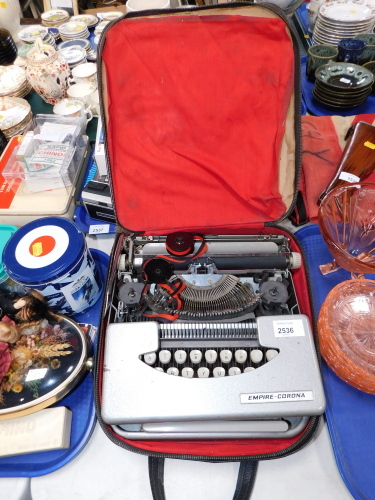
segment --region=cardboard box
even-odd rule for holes
[[[29,415],[13,419],[5,420],[0,422],[0,457],[19,455],[21,454],[69,448],[70,444],[72,412],[68,408],[62,407],[44,409]]]

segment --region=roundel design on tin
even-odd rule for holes
[[[54,249],[56,244],[56,240],[52,236],[46,235],[42,235],[31,242],[29,249],[30,254],[35,257],[41,257],[47,255]]]

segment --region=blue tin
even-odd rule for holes
[[[31,289],[38,290],[47,300],[50,306],[57,312],[71,316],[83,313],[93,306],[98,299],[103,288],[103,280],[88,249],[84,235],[76,225],[68,219],[57,217],[44,217],[27,224],[21,228],[10,238],[3,251],[3,265],[5,270],[12,279],[22,285],[26,290]]]

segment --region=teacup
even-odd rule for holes
[[[318,67],[325,64],[335,61],[338,55],[338,50],[336,47],[329,45],[313,45],[308,49],[308,53],[306,67],[306,74],[307,78],[311,81],[315,81],[315,72]]]
[[[87,123],[93,118],[93,114],[91,110],[85,107],[85,103],[78,99],[69,98],[65,98],[60,101],[56,104],[54,106],[53,110],[54,114],[62,116],[81,116],[85,115],[86,117]]]
[[[78,83],[69,87],[67,91],[68,96],[71,98],[77,99],[83,102],[86,106],[86,107],[90,108],[92,103],[91,99],[91,95],[95,92],[96,88],[93,84],[89,83]]]
[[[363,33],[356,35],[354,38],[358,40],[362,40],[366,45],[365,49],[363,51],[360,56],[359,60],[359,64],[362,65],[368,62],[375,60],[375,33]]]
[[[338,49],[339,53],[337,60],[339,62],[349,62],[354,64],[358,64],[360,57],[366,46],[366,44],[364,41],[352,38],[345,38],[340,41],[338,45]]]
[[[76,83],[90,83],[96,87],[97,87],[97,68],[96,64],[91,62],[92,63],[87,63],[81,64],[77,66],[72,69],[72,75]]]

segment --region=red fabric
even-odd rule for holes
[[[286,211],[278,190],[278,162],[286,112],[290,102],[294,81],[294,57],[292,44],[282,20],[239,16],[189,16],[183,15],[157,18],[123,19],[111,28],[106,36],[103,54],[107,85],[109,125],[108,130],[108,146],[118,219],[124,228],[156,234],[180,230],[216,233],[221,226],[227,230],[247,227],[249,223],[276,220]]]
[[[299,189],[301,190],[308,216],[311,222],[317,222],[318,218],[318,209],[317,200],[334,176],[342,155],[342,149],[340,145],[338,136],[331,116],[302,116],[302,174]],[[372,124],[375,119],[375,114],[368,114],[354,116],[352,124],[362,121]],[[374,178],[373,174],[366,179],[369,183]]]
[[[317,222],[318,216],[318,209],[317,200],[334,175],[341,157],[342,152],[335,127],[330,116],[319,117],[311,116],[302,116],[302,158],[304,198],[309,219],[312,222]]]
[[[107,427],[109,431],[122,441],[128,444],[144,450],[154,452],[171,453],[195,456],[229,457],[234,456],[253,456],[266,454],[284,450],[293,444],[300,438],[304,431],[294,438],[278,440],[274,439],[234,440],[213,441],[213,440],[194,442],[196,441],[140,441],[136,442],[127,440],[116,435],[110,426]]]

